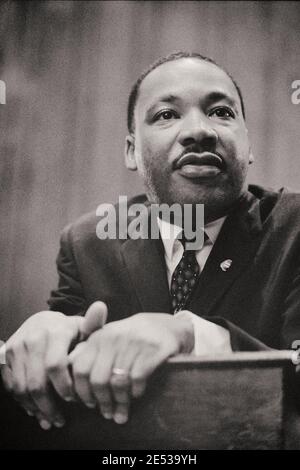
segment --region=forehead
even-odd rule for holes
[[[141,84],[139,92],[137,107],[142,108],[146,107],[160,100],[160,97],[169,94],[187,97],[191,94],[195,94],[200,99],[213,92],[219,92],[228,95],[239,104],[239,97],[236,89],[231,79],[224,71],[214,64],[195,58],[183,58],[162,64],[147,75]]]

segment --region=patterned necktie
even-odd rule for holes
[[[200,275],[200,269],[196,257],[195,250],[185,250],[185,240],[180,240],[182,243],[184,248],[184,252],[174,272],[172,277],[170,290],[172,299],[171,299],[173,314],[185,308],[194,290]],[[205,232],[204,241],[208,238]]]

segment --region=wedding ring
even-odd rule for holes
[[[128,376],[128,372],[127,374],[126,370],[119,368],[114,368],[112,369],[112,373],[113,375],[122,376]]]

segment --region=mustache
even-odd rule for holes
[[[177,169],[187,163],[202,164],[214,165],[224,169],[225,165],[225,161],[221,153],[217,151],[210,151],[206,149],[201,148],[197,145],[191,145],[193,146],[186,147],[173,162],[173,169]]]

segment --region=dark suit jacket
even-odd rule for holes
[[[300,195],[283,189],[278,192],[269,191],[257,186],[249,186],[249,191],[229,214],[201,274],[199,283],[188,308],[194,313],[229,329],[233,350],[254,350],[267,348],[291,348],[292,341],[300,338]],[[68,314],[82,314],[93,301],[102,300],[107,303],[109,312],[108,321],[118,320],[140,312],[170,312],[170,299],[162,244],[160,240],[129,239],[125,240],[99,240],[96,235],[96,226],[100,219],[94,213],[83,217],[65,229],[61,241],[61,248],[57,261],[59,276],[59,288],[52,293],[49,302],[50,308]],[[232,259],[232,266],[226,271],[221,270],[220,263],[227,259]],[[139,203],[143,198],[131,200]]]

